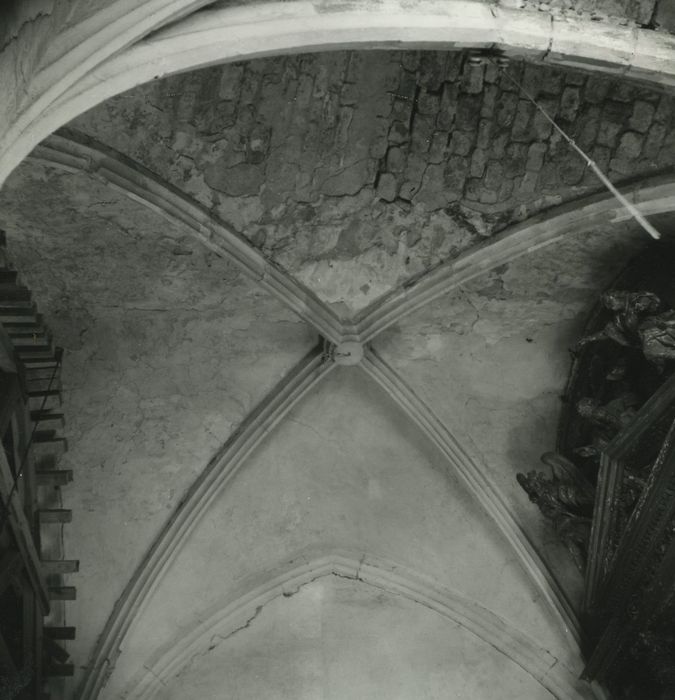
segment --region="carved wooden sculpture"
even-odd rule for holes
[[[528,495],[531,502],[537,505],[544,517],[551,523],[556,534],[569,551],[578,569],[584,571],[591,526],[591,518],[594,500],[594,489],[580,473],[574,464],[561,455],[549,452],[541,457],[543,463],[551,467],[552,476],[548,476],[542,472],[531,471],[526,474],[518,473],[517,480]]]

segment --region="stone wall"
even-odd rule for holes
[[[583,160],[516,86],[520,84],[617,183],[668,169],[675,160],[671,97],[634,85],[584,73],[512,62],[504,72],[494,63],[476,64],[463,53],[362,51],[279,57],[211,68],[148,84],[112,99],[74,121],[73,126],[132,157],[190,193],[329,300],[357,308],[410,275],[416,275],[510,225],[563,202],[603,188]],[[345,278],[354,282],[345,294]]]
[[[631,21],[643,25],[650,25],[654,19],[659,0],[517,0],[513,2],[506,0],[505,4],[526,9],[574,15],[588,14],[597,19],[617,19],[625,21]]]

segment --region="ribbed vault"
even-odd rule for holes
[[[594,70],[642,83],[625,83],[624,104],[642,101],[642,112],[621,112],[611,146],[607,163],[633,203],[667,228],[675,199],[675,182],[653,141],[671,138],[665,98],[652,87],[672,85],[672,36],[643,27],[598,23],[585,16],[558,16],[478,2],[431,2],[336,6],[331,3],[219,4],[183,19],[208,2],[117,2],[79,18],[76,7],[65,22],[61,45],[49,45],[36,61],[27,98],[6,108],[11,117],[0,141],[2,178],[44,137],[9,179],[0,197],[1,225],[8,230],[17,262],[37,294],[41,293],[73,359],[67,400],[75,412],[72,466],[89,465],[78,500],[85,514],[69,548],[90,553],[93,564],[80,588],[77,686],[67,687],[65,697],[174,697],[165,689],[221,644],[254,625],[270,608],[283,620],[283,600],[330,578],[351,579],[350,602],[369,587],[440,616],[514,663],[544,697],[589,698],[591,690],[579,682],[581,637],[575,610],[580,581],[513,483],[516,469],[552,443],[567,350],[595,296],[645,240],[614,199],[588,178],[574,182],[559,201],[542,199],[519,220],[510,219],[395,283],[355,310],[337,306],[257,244],[249,229],[232,225],[205,192],[182,187],[151,153],[136,153],[132,130],[153,132],[153,122],[130,125],[123,109],[110,121],[106,105],[48,136],[91,106],[154,78],[244,58],[351,47],[421,46],[445,51],[479,46],[561,70],[561,117],[576,125],[563,96],[578,94]],[[365,186],[366,195],[400,204],[401,194],[381,197],[383,174],[390,175],[384,150],[382,171]],[[460,90],[477,95],[466,56],[460,53]],[[250,204],[247,193],[223,198],[232,211]],[[131,134],[126,146],[98,139],[107,133]],[[133,105],[133,91],[116,102]]]

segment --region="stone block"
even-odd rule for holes
[[[478,126],[477,139],[476,144],[478,148],[485,149],[489,148],[493,123],[487,119],[480,119]]]
[[[589,75],[584,91],[584,100],[589,103],[596,104],[600,104],[606,100],[611,84],[610,80],[604,77],[595,75]]]
[[[407,72],[402,73],[396,93],[397,97],[407,100],[414,100],[418,88],[415,75]]]
[[[673,99],[667,95],[663,95],[659,101],[654,118],[654,121],[661,123],[668,124],[672,123],[673,112],[675,105]]]
[[[249,196],[258,194],[265,179],[265,171],[263,166],[246,163],[242,163],[226,169],[215,163],[207,166],[204,172],[204,181],[212,188],[230,196]]]
[[[535,191],[537,186],[538,174],[532,171],[527,171],[520,181],[518,189],[518,194],[521,196],[527,196],[532,195]]]
[[[616,152],[615,157],[621,160],[629,161],[639,157],[644,141],[644,136],[630,131],[623,134],[620,139],[619,145]]]
[[[567,86],[563,91],[561,96],[560,105],[559,117],[564,120],[571,122],[575,120],[581,103],[581,93],[578,87]]]
[[[373,181],[370,172],[371,167],[368,161],[360,160],[345,167],[337,172],[330,172],[326,173],[320,188],[321,193],[330,196],[336,196],[351,195],[355,194],[367,184]]]
[[[340,90],[340,104],[352,106],[358,102],[360,96],[358,86],[354,83],[343,83]]]
[[[547,66],[543,68],[542,73],[540,90],[542,94],[554,96],[559,96],[563,88],[563,80],[564,72],[559,69]]]
[[[458,80],[458,79],[461,74],[465,56],[464,52],[453,52],[448,54],[446,62],[445,81],[453,82]]]
[[[448,137],[446,132],[435,132],[432,137],[429,152],[429,161],[433,163],[440,163],[446,159],[448,152]]]
[[[487,189],[483,189],[480,193],[479,200],[481,203],[488,204],[495,204],[498,200],[498,192],[494,190]]]
[[[465,182],[469,172],[469,165],[468,160],[459,156],[451,156],[448,160],[445,166],[443,176],[445,184],[448,190],[448,201],[455,201],[461,197],[463,192]]]
[[[385,161],[387,170],[390,172],[397,173],[403,172],[406,164],[406,153],[399,147],[390,147],[387,152]]]
[[[582,179],[587,165],[580,155],[575,152],[570,152],[568,156],[558,163],[558,170],[560,181],[564,184],[570,186],[578,184]]]
[[[553,125],[538,109],[534,114],[532,122],[532,135],[535,140],[545,140],[549,138],[553,129]]]
[[[583,73],[578,71],[571,70],[566,72],[564,80],[566,85],[573,85],[579,87],[583,86],[586,81],[587,76]]]
[[[488,85],[483,92],[483,101],[480,113],[481,117],[491,119],[494,117],[496,109],[497,101],[499,94],[499,90],[497,85]]]
[[[543,73],[541,66],[537,66],[530,64],[525,64],[522,77],[522,85],[525,91],[533,97],[537,98],[542,85]]]
[[[484,179],[484,183],[486,188],[497,191],[504,177],[504,169],[503,164],[499,161],[490,161],[487,166],[487,167]]]
[[[633,105],[633,110],[629,122],[629,127],[634,131],[642,133],[646,133],[649,129],[655,116],[655,107],[648,102],[638,100]]]
[[[596,106],[589,106],[580,116],[574,126],[573,138],[582,150],[587,150],[591,148],[596,140],[600,123],[600,108]]]
[[[404,172],[404,179],[416,183],[418,186],[420,182],[427,165],[427,160],[421,153],[414,151],[410,151],[408,154],[406,165]]]
[[[485,66],[484,77],[484,82],[490,85],[495,83],[498,79],[499,75],[499,68],[496,64],[492,62],[488,62]]]
[[[501,184],[498,191],[498,200],[502,202],[506,201],[511,198],[514,188],[514,181],[511,179],[504,179]]]
[[[625,177],[634,174],[635,170],[635,161],[627,160],[616,157],[610,160],[609,165],[609,172],[612,177],[620,176]]]
[[[420,55],[419,51],[404,51],[400,53],[400,65],[407,71],[413,73],[418,69],[420,60]]]
[[[411,100],[399,98],[395,98],[392,103],[390,115],[391,119],[396,121],[400,121],[405,123],[409,123],[413,106],[413,101]]]
[[[231,64],[222,72],[220,82],[218,89],[218,97],[223,100],[232,101],[237,101],[239,97],[240,86],[244,71],[244,66],[241,64]]]
[[[645,140],[643,151],[644,157],[652,160],[656,159],[660,152],[667,132],[666,126],[658,122],[654,122],[649,131]]]
[[[636,98],[636,92],[635,87],[631,84],[622,82],[620,83],[615,83],[612,92],[612,99],[619,102],[628,103],[632,103]]]
[[[497,101],[496,106],[496,121],[499,126],[504,127],[509,127],[512,125],[516,112],[519,101],[518,95],[510,92],[502,92]]]
[[[401,186],[399,190],[399,198],[407,201],[411,201],[417,192],[418,186],[417,182],[405,181]]]
[[[480,148],[476,148],[472,154],[470,166],[470,174],[472,178],[481,178],[484,174],[487,161],[487,155],[486,151]]]
[[[338,113],[335,135],[335,146],[339,149],[345,149],[349,141],[350,135],[350,130],[353,119],[354,109],[348,106],[340,106]]]
[[[557,191],[559,187],[558,170],[556,164],[549,162],[542,167],[539,176],[539,180],[542,190]]]
[[[384,157],[388,149],[388,135],[389,121],[382,117],[378,117],[375,121],[374,125],[368,138],[363,139],[364,143],[370,141],[369,154],[372,158],[379,159]],[[316,150],[320,152],[321,148],[319,145]]]
[[[445,83],[443,86],[439,110],[437,117],[437,126],[441,129],[450,130],[454,122],[457,109],[458,95],[459,90],[457,84]]]
[[[674,4],[668,0],[662,0],[657,5],[656,13],[654,19],[656,24],[667,31],[675,34],[675,4]]]
[[[377,188],[377,196],[388,202],[391,202],[395,200],[397,194],[398,184],[395,175],[391,173],[383,173],[378,177]]]
[[[463,91],[470,94],[478,94],[482,92],[484,75],[484,66],[481,64],[477,64],[467,61],[464,66],[461,85]]]
[[[482,95],[477,95],[461,94],[458,100],[455,122],[456,128],[466,131],[475,130],[477,126],[477,117],[482,101]]]
[[[456,201],[459,197],[453,191],[448,189],[444,181],[444,166],[441,164],[430,164],[425,170],[420,187],[414,198],[415,202],[421,204],[430,210],[442,208],[452,201]]]
[[[608,167],[611,156],[611,149],[600,145],[596,145],[593,149],[590,155],[594,162],[599,166],[601,170],[605,171]]]
[[[614,147],[618,135],[622,128],[621,125],[610,121],[602,120],[599,125],[596,141],[600,146]]]
[[[490,156],[494,158],[501,158],[504,156],[506,147],[509,141],[509,132],[503,132],[493,138],[490,147]]]
[[[407,124],[400,121],[393,121],[389,130],[388,139],[391,144],[400,144],[405,143],[409,140],[410,136]]]
[[[482,181],[479,179],[470,179],[466,181],[465,192],[465,199],[472,201],[478,201],[482,190]]]
[[[417,99],[417,112],[423,115],[436,115],[440,108],[440,99],[439,95],[430,93],[425,89],[420,89]]]
[[[427,152],[430,146],[431,140],[435,127],[435,118],[417,113],[414,117],[412,126],[411,143],[411,147],[415,150],[423,153]]]
[[[523,66],[518,62],[512,61],[501,71],[498,83],[500,91],[505,92],[518,92],[517,84],[523,84],[522,76]]]
[[[435,92],[439,91],[446,77],[446,62],[447,52],[443,51],[424,51],[420,56],[419,84],[431,91]]]
[[[513,122],[511,133],[511,138],[515,141],[529,141],[533,139],[534,135],[530,126],[530,122],[533,110],[533,105],[527,100],[520,100],[517,106],[516,113]]]
[[[473,132],[468,132],[454,131],[452,134],[449,145],[449,149],[450,153],[459,155],[466,156],[470,153],[473,146],[474,136]]]
[[[543,167],[545,155],[548,147],[546,143],[537,142],[530,145],[527,154],[527,158],[525,166],[526,171],[537,172]]]

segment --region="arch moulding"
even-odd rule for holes
[[[470,47],[496,49],[511,55],[573,68],[584,68],[663,85],[675,85],[675,37],[650,30],[593,21],[579,17],[555,17],[547,13],[511,8],[475,0],[389,0],[346,3],[335,0],[299,0],[240,4],[194,13],[210,0],[146,0],[140,5],[132,0],[118,0],[87,19],[55,35],[38,68],[20,89],[26,97],[0,128],[0,186],[12,170],[42,139],[81,113],[108,98],[150,80],[209,65],[269,55],[352,48],[395,48],[458,49]],[[30,42],[30,33],[18,33],[13,43]]]

